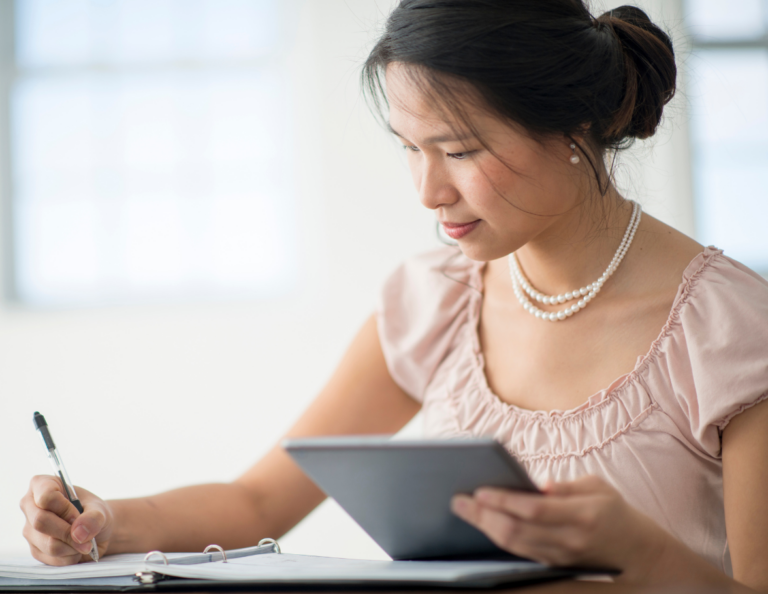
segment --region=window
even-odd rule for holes
[[[690,75],[689,94],[692,111],[691,127],[697,235],[702,242],[724,248],[728,254],[763,274],[768,274],[768,0],[741,0],[737,5],[717,0],[687,0],[686,17],[691,34],[693,52],[689,61]]]
[[[294,226],[287,85],[276,58],[281,42],[281,17],[278,0],[17,0],[14,4],[15,39],[14,74],[10,83],[10,151],[12,178],[12,277],[14,297],[28,304],[59,306],[195,298],[230,298],[278,295],[295,282]]]

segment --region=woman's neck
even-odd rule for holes
[[[562,216],[542,234],[517,250],[516,255],[522,271],[536,289],[545,294],[554,295],[580,288],[595,281],[604,272],[617,250],[631,218],[632,204],[621,197],[615,189],[611,187],[605,197],[600,197],[601,203],[585,201],[582,206]],[[507,274],[507,257],[488,263],[489,274]]]

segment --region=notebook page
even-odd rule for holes
[[[144,558],[146,554],[120,554],[105,556],[98,562],[86,562],[68,566],[60,567],[46,565],[29,556],[0,557],[0,577],[27,579],[74,579],[96,577],[116,577],[132,575],[145,565]],[[180,559],[199,554],[195,553],[170,553],[165,555],[169,560]],[[157,565],[152,561],[151,566]]]

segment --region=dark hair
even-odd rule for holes
[[[650,21],[645,12],[633,6],[621,6],[594,19],[583,0],[402,0],[387,19],[385,31],[368,56],[362,71],[363,86],[380,115],[387,104],[383,79],[386,66],[394,62],[410,65],[411,74],[453,111],[459,104],[460,85],[468,82],[492,111],[522,126],[531,135],[542,138],[553,135],[585,136],[596,152],[627,147],[636,138],[647,138],[656,132],[664,105],[674,96],[676,71],[672,44],[668,35]],[[592,158],[580,144],[599,180],[598,170]]]

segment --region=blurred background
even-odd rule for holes
[[[46,415],[75,482],[107,498],[138,496],[191,483],[232,480],[276,441],[324,384],[357,328],[374,309],[381,283],[402,258],[437,245],[433,215],[419,205],[400,149],[369,113],[358,88],[359,69],[394,1],[381,0],[0,0],[0,422],[0,554],[25,553],[19,502],[32,475],[50,471],[30,418],[36,409]],[[768,0],[645,0],[636,2],[672,34],[678,56],[680,91],[667,109],[660,133],[621,156],[616,171],[621,189],[655,215],[705,244],[714,244],[764,274],[768,266]],[[280,542],[288,552],[386,559],[386,555],[332,502],[327,502]],[[624,2],[592,2],[595,14]],[[404,432],[419,435],[418,416]]]

